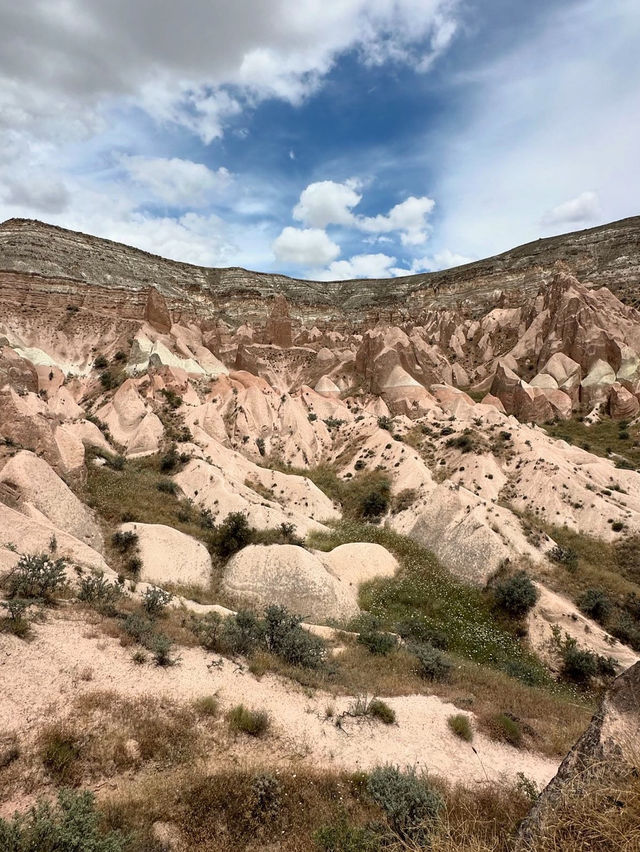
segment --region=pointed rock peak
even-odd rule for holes
[[[290,316],[288,302],[283,294],[278,294],[274,300],[270,316],[275,319],[289,318]]]
[[[149,287],[144,314],[144,320],[157,331],[161,333],[169,333],[172,325],[172,317],[165,300],[161,294],[153,287]]]

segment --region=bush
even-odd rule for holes
[[[178,487],[174,481],[170,479],[161,479],[156,486],[158,491],[169,494],[174,495],[178,493]]]
[[[30,628],[30,624],[26,616],[30,601],[22,598],[13,598],[5,601],[0,601],[0,607],[4,608],[7,612],[7,616],[4,625],[4,629],[16,636],[20,638],[24,638],[28,635]]]
[[[375,629],[368,629],[360,632],[357,641],[368,649],[371,654],[385,656],[392,652],[397,646],[397,641],[396,637],[388,633]]]
[[[394,710],[385,702],[379,699],[372,699],[368,705],[368,715],[381,721],[385,724],[393,724],[396,720],[396,715]]]
[[[62,558],[54,560],[47,554],[21,556],[16,566],[6,580],[9,598],[41,598],[48,599],[66,584],[66,560]]]
[[[161,615],[166,607],[172,599],[172,594],[161,588],[156,586],[152,586],[145,591],[142,597],[143,606],[149,616],[154,617]]]
[[[111,540],[114,547],[122,553],[125,553],[135,546],[139,540],[138,534],[133,531],[130,530],[126,531],[118,531],[112,535],[112,539]]]
[[[457,714],[449,717],[448,720],[448,726],[455,735],[467,742],[471,742],[473,738],[473,731],[469,719],[469,717],[464,714]]]
[[[178,658],[174,658],[172,655],[173,646],[171,640],[164,633],[152,633],[145,637],[144,646],[152,653],[157,666],[166,667],[174,665],[178,662]]]
[[[388,508],[389,502],[389,487],[385,485],[381,485],[371,490],[364,495],[360,503],[360,513],[363,518],[378,518],[385,514]]]
[[[256,737],[261,737],[266,733],[270,725],[270,720],[268,714],[263,711],[253,711],[246,708],[241,704],[233,708],[227,715],[227,719],[230,729],[234,732],[241,732]]]
[[[153,631],[153,623],[148,619],[137,613],[132,613],[125,618],[123,625],[124,631],[141,644],[145,644],[145,640]]]
[[[440,651],[431,645],[426,643],[423,643],[410,646],[409,650],[417,659],[419,664],[418,673],[426,679],[434,681],[442,681],[448,678],[452,665],[449,659]]]
[[[392,765],[373,769],[367,781],[367,792],[371,799],[384,810],[391,828],[403,841],[411,843],[426,843],[434,830],[443,804],[442,797],[419,779],[413,770],[402,771]]]
[[[576,683],[585,684],[589,682],[599,671],[598,658],[595,654],[587,650],[580,649],[577,645],[576,640],[567,638],[562,649],[562,673],[568,679]]]
[[[252,611],[240,610],[233,616],[229,616],[224,622],[222,634],[222,641],[231,653],[247,656],[254,651],[263,640],[264,634],[264,626]]]
[[[105,370],[108,366],[108,362],[106,358],[102,354],[95,359],[94,364],[94,368],[98,370]]]
[[[578,554],[571,547],[564,547],[560,545],[557,545],[549,551],[550,558],[560,564],[564,565],[568,570],[573,571],[577,569],[578,565]]]
[[[384,415],[378,416],[377,422],[378,428],[391,432],[393,428],[393,421],[391,417]]]
[[[535,586],[525,571],[521,571],[498,583],[494,591],[494,598],[497,605],[511,616],[520,618],[527,614],[536,603],[538,596]]]
[[[216,528],[212,537],[212,546],[219,557],[224,561],[249,544],[252,537],[252,530],[245,515],[239,511],[227,515],[222,524]]]
[[[59,791],[57,804],[42,799],[23,814],[17,814],[10,820],[0,820],[0,848],[5,852],[124,852],[129,846],[120,832],[102,831],[100,815],[96,812],[94,796],[89,792],[78,793],[66,789]]]
[[[522,743],[522,730],[518,721],[508,714],[504,713],[500,713],[493,717],[490,724],[491,733],[494,738],[508,743],[516,747],[520,747]]]
[[[196,637],[200,645],[209,651],[220,651],[221,639],[223,628],[223,618],[219,613],[213,612],[209,612],[200,618],[192,616],[189,627]]]
[[[603,591],[595,589],[589,589],[578,599],[577,604],[581,611],[601,624],[605,623],[611,614],[613,607],[612,601]]]
[[[113,613],[115,602],[119,599],[122,594],[122,588],[117,584],[106,581],[102,575],[85,577],[81,580],[80,589],[78,593],[78,599],[91,604],[101,611],[109,612]]]

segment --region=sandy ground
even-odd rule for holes
[[[0,729],[7,733],[14,731],[20,736],[30,736],[45,719],[64,714],[78,695],[96,690],[112,690],[125,697],[149,694],[184,701],[217,693],[223,711],[241,702],[252,708],[268,710],[272,718],[273,732],[266,742],[271,743],[274,763],[304,761],[311,765],[356,770],[387,762],[424,768],[453,782],[478,783],[486,780],[513,779],[519,771],[544,786],[556,772],[558,762],[494,742],[477,733],[472,746],[455,737],[448,729],[447,718],[460,710],[434,696],[409,696],[384,699],[396,712],[397,724],[390,726],[364,719],[345,718],[342,731],[326,715],[326,707],[332,705],[336,714],[348,709],[353,699],[309,691],[272,675],[257,678],[227,659],[219,666],[207,667],[217,656],[197,648],[182,648],[180,664],[165,669],[149,664],[137,667],[131,660],[131,651],[92,627],[77,613],[51,614],[47,623],[35,626],[35,638],[28,643],[0,633]],[[90,668],[92,680],[83,680],[82,673]]]

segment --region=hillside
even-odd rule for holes
[[[0,674],[9,687],[0,696],[0,819],[69,787],[93,792],[102,817],[94,831],[125,830],[132,846],[114,834],[107,850],[210,850],[212,836],[226,850],[475,850],[479,852],[565,848],[585,836],[570,821],[578,806],[607,816],[589,843],[624,832],[635,844],[633,803],[638,797],[633,751],[619,732],[639,730],[635,696],[640,646],[640,313],[637,309],[640,217],[524,246],[460,269],[388,282],[307,282],[241,270],[210,270],[167,261],[127,247],[30,221],[10,220],[0,228]],[[516,838],[519,824],[579,736],[581,757],[616,765],[616,786],[575,788],[582,766],[573,751]],[[414,822],[403,823],[388,802],[394,784],[417,810]],[[540,827],[554,813],[557,843]]]

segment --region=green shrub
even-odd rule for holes
[[[144,645],[152,654],[157,666],[164,667],[174,666],[179,659],[172,656],[173,645],[169,637],[162,633],[152,633],[145,637]]]
[[[119,831],[102,831],[100,816],[96,811],[94,796],[89,792],[77,793],[67,789],[59,791],[57,804],[42,799],[23,814],[17,814],[10,820],[0,820],[0,848],[5,852],[123,852],[131,847]]]
[[[137,533],[128,529],[127,531],[118,531],[112,535],[112,539],[111,540],[114,547],[122,553],[126,553],[136,545],[138,544],[139,538]]]
[[[111,583],[105,579],[101,574],[97,576],[89,576],[82,578],[78,595],[79,600],[89,603],[104,612],[113,613],[115,602],[122,596],[122,588],[116,583]]]
[[[41,598],[48,599],[57,591],[61,590],[66,583],[66,560],[62,558],[54,560],[47,554],[22,555],[17,564],[5,581],[9,598]]]
[[[176,495],[178,491],[178,486],[173,480],[169,479],[161,479],[156,486],[158,491],[172,495]]]
[[[429,644],[425,643],[411,645],[409,650],[417,659],[419,665],[418,670],[419,675],[426,679],[436,681],[443,681],[448,678],[452,665],[449,659],[440,651]]]
[[[392,766],[383,766],[372,770],[367,782],[367,792],[371,799],[383,809],[391,828],[403,841],[411,843],[426,843],[435,830],[443,803],[442,796],[416,776],[413,770],[402,771]]]
[[[30,601],[22,598],[13,598],[5,601],[0,601],[0,607],[6,610],[7,616],[4,622],[4,629],[16,636],[20,638],[25,638],[28,634],[30,630],[30,625],[26,613],[30,605]]]
[[[499,582],[494,589],[494,598],[498,606],[513,617],[524,617],[533,607],[538,599],[538,594],[534,584],[525,571],[519,572]]]
[[[239,610],[236,614],[225,619],[222,634],[222,640],[225,646],[231,653],[246,656],[253,652],[263,640],[264,634],[264,625],[251,611]]]
[[[393,429],[393,422],[392,418],[386,415],[380,415],[377,420],[377,424],[379,428],[391,432]]]
[[[209,651],[221,651],[221,640],[223,629],[223,618],[218,612],[209,612],[201,617],[192,616],[189,627],[196,637],[200,645]]]
[[[171,601],[173,597],[171,593],[157,586],[152,586],[147,588],[142,597],[142,604],[149,616],[154,617],[161,615],[166,607]]]
[[[522,730],[518,721],[508,714],[501,713],[494,716],[491,721],[490,725],[492,736],[496,739],[506,742],[516,747],[520,747],[522,743]]]
[[[575,640],[567,639],[562,650],[562,673],[568,679],[576,683],[585,684],[589,682],[598,672],[598,657],[593,652],[579,648]]]
[[[368,649],[371,654],[382,656],[386,656],[397,648],[397,638],[391,634],[375,629],[368,629],[359,633],[357,641]]]
[[[395,631],[403,640],[412,640],[417,643],[424,643],[429,644],[441,650],[446,650],[449,646],[449,637],[445,632],[434,627],[428,618],[420,614],[412,613],[411,617],[395,623]]]
[[[252,542],[252,530],[245,515],[239,511],[227,515],[222,524],[215,528],[212,538],[212,545],[219,558],[225,560]]]
[[[612,613],[613,605],[611,600],[606,593],[597,589],[587,589],[578,599],[577,604],[581,611],[595,620],[600,624],[604,624]]]
[[[98,370],[103,370],[108,367],[108,363],[107,359],[103,355],[99,355],[94,362],[94,368]]]
[[[393,724],[396,720],[396,715],[394,710],[385,702],[379,699],[374,698],[369,702],[368,709],[368,715],[381,721],[385,724]]]
[[[448,717],[448,726],[455,735],[467,742],[471,742],[473,738],[473,730],[468,716],[464,714],[458,714]]]
[[[260,737],[266,733],[270,725],[270,720],[268,714],[264,711],[257,711],[251,710],[240,704],[228,712],[227,719],[230,729],[234,732],[238,732],[245,733],[251,736]]]

